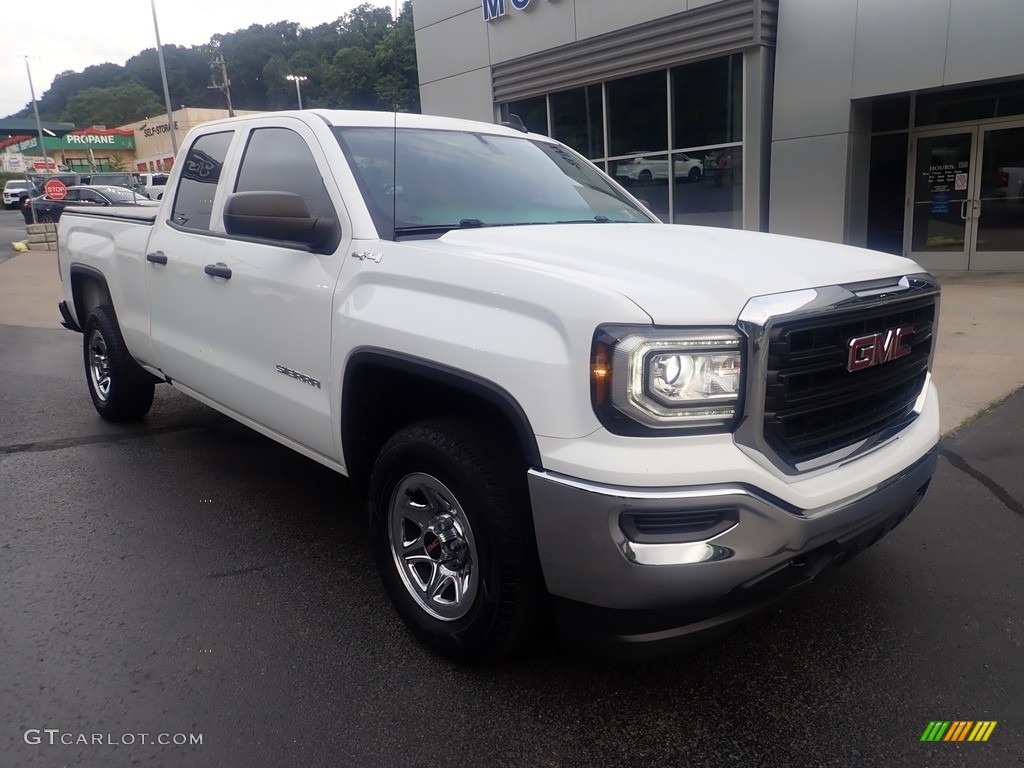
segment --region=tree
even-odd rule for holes
[[[376,46],[374,50],[375,63],[378,74],[375,85],[375,92],[378,100],[384,109],[418,113],[420,109],[417,65],[412,4],[410,0],[406,0],[395,24],[389,29],[387,35]]]
[[[104,88],[88,88],[70,98],[64,111],[61,116],[62,120],[81,126],[97,125],[116,126],[136,121],[149,116],[163,113],[165,108],[153,93],[135,81],[129,84]]]
[[[214,35],[209,44],[187,47],[165,44],[164,53],[172,106],[225,107],[223,94],[208,87],[212,84],[210,62],[220,53],[227,64],[234,107],[244,110],[290,109],[295,106],[295,86],[283,79],[288,73],[307,76],[301,87],[304,106],[419,111],[418,85],[411,1],[405,0],[398,18],[392,18],[391,9],[366,3],[330,22],[306,28],[288,20]],[[120,65],[110,62],[88,67],[81,72],[63,71],[39,100],[40,116],[45,120],[66,119],[81,127],[90,124],[118,125],[165,111],[163,89],[155,48],[147,48]],[[16,116],[31,117],[31,103]]]

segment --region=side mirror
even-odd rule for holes
[[[225,230],[229,234],[264,239],[288,241],[306,244],[313,250],[318,252],[334,249],[340,240],[340,229],[336,220],[324,217],[312,218],[302,196],[293,193],[272,191],[236,192],[228,196],[224,211]]]

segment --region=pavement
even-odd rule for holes
[[[1024,355],[1010,353],[1022,349],[1021,335],[1024,331],[1024,273],[993,273],[937,272],[942,288],[938,342],[933,373],[940,395],[940,422],[942,434],[946,435],[969,422],[992,405],[1003,400],[1024,384]],[[60,328],[60,318],[56,306],[62,298],[56,252],[32,251],[15,255],[0,264],[0,325],[17,325],[40,328]]]

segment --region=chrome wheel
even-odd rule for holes
[[[101,401],[106,402],[109,398],[111,383],[110,364],[106,342],[99,330],[92,330],[89,341],[89,376],[95,392]]]
[[[455,621],[465,616],[473,605],[479,582],[477,549],[469,522],[457,499],[447,487],[432,475],[415,473],[406,476],[398,483],[391,497],[388,512],[388,533],[393,559],[405,587],[421,609],[434,618],[444,621]]]

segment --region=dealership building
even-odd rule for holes
[[[931,270],[1024,270],[1024,2],[993,0],[646,0],[413,0],[422,111],[493,122],[517,114],[531,132],[548,134],[572,146],[626,185],[665,222],[762,230],[864,246],[910,256]]]

